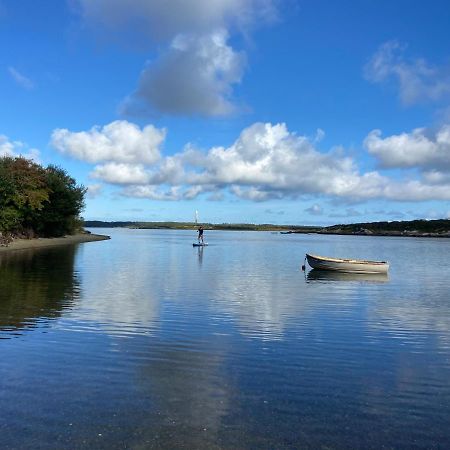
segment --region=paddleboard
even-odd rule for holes
[[[192,245],[195,247],[201,247],[206,246],[209,244],[205,243],[193,243]]]

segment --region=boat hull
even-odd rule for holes
[[[315,269],[335,271],[351,273],[364,273],[369,274],[373,273],[380,274],[386,274],[389,269],[389,264],[384,261],[371,261],[350,259],[332,258],[315,255],[306,254],[307,261],[310,266]]]

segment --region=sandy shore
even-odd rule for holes
[[[88,242],[92,242],[110,239],[110,236],[85,233],[81,234],[71,235],[58,238],[48,238],[26,239],[18,239],[13,241],[6,247],[0,245],[0,253],[5,252],[19,250],[48,247]]]

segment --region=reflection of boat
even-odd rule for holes
[[[350,259],[335,258],[306,254],[306,258],[310,266],[316,269],[356,273],[387,273],[390,265],[384,261],[373,261]]]
[[[357,273],[333,271],[327,270],[313,269],[308,272],[307,277],[307,281],[344,281],[370,282],[383,283],[389,281],[388,273]]]

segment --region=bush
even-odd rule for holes
[[[67,174],[64,169],[51,165],[46,168],[24,158],[2,157],[0,161],[0,232],[7,233],[25,233],[29,235],[36,234],[49,237],[72,234],[79,225],[79,216],[84,206],[84,197],[86,190],[83,186],[77,185],[75,180]]]

